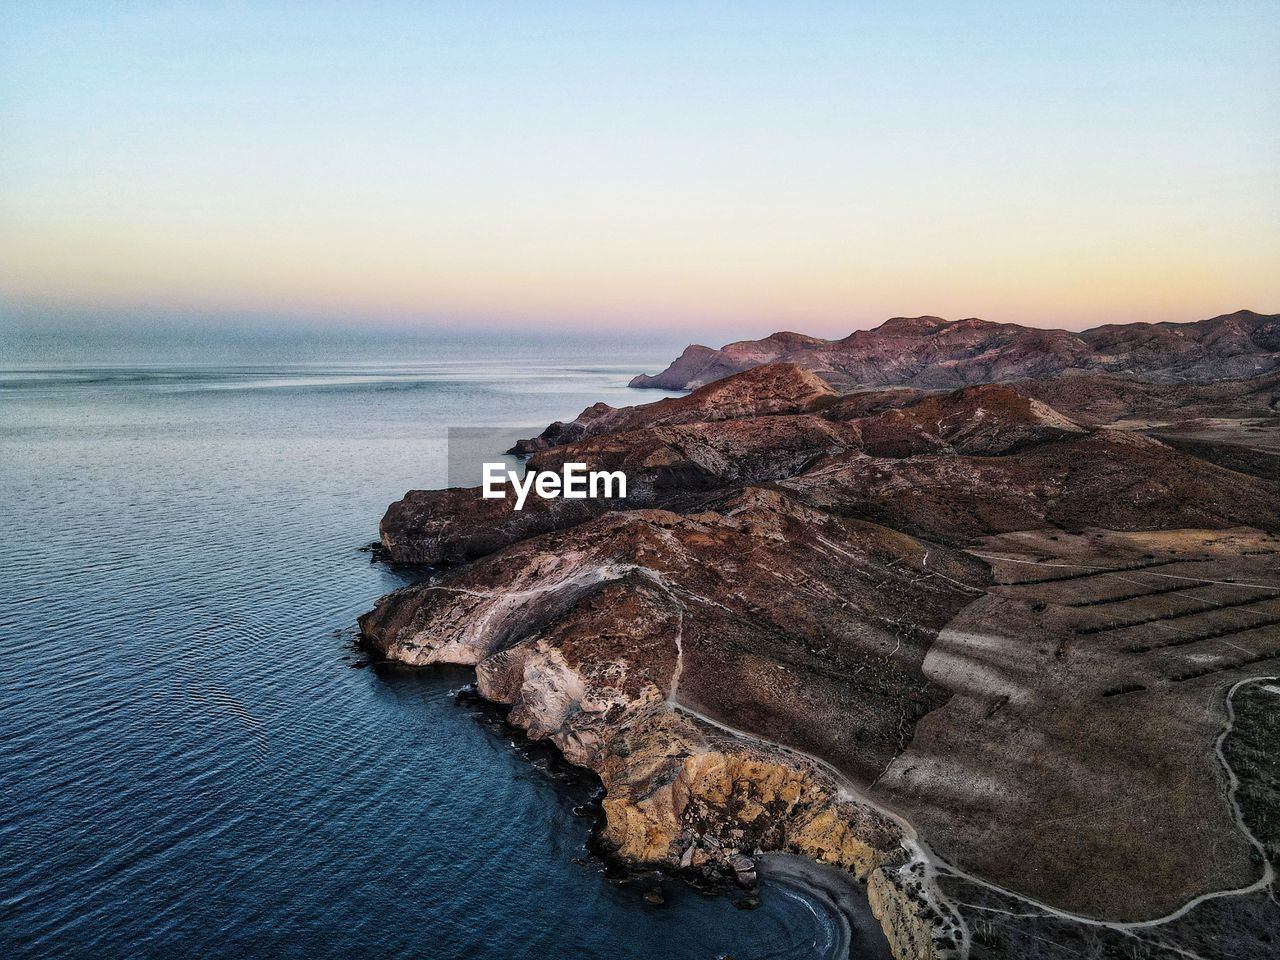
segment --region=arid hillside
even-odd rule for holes
[[[1077,333],[975,319],[948,321],[935,317],[893,318],[872,330],[859,330],[840,340],[825,340],[793,333],[777,333],[761,340],[732,342],[719,349],[693,344],[663,372],[635,377],[631,386],[687,390],[762,364],[786,361],[805,367],[843,390],[882,386],[909,386],[929,389],[1049,377],[1066,373],[1107,373],[1162,382],[1202,381],[1253,376],[1280,368],[1280,315],[1263,315],[1244,310],[1192,323],[1107,325]]]
[[[567,461],[628,473],[627,500],[532,500],[522,512],[471,489],[412,491],[386,511],[382,547],[395,562],[425,564],[422,581],[384,597],[360,622],[365,644],[378,656],[405,663],[474,665],[481,694],[510,708],[510,721],[599,775],[606,789],[603,841],[622,861],[750,885],[758,850],[790,850],[845,867],[862,879],[899,958],[1126,956],[1262,957],[1280,935],[1268,849],[1277,815],[1259,752],[1258,687],[1248,686],[1251,725],[1235,743],[1234,691],[1280,671],[1280,478],[1266,469],[1266,440],[1277,427],[1274,374],[1208,385],[1150,384],[1102,373],[929,391],[917,386],[842,393],[821,372],[790,362],[758,364],[672,400],[618,409],[599,404],[521,444],[531,470],[553,470]],[[936,336],[937,323],[900,323],[902,337]]]

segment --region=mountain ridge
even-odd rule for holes
[[[1203,381],[1249,377],[1280,368],[1280,314],[1263,314],[1245,309],[1193,322],[1107,324],[1077,332],[968,318],[951,321],[932,316],[890,318],[875,328],[855,331],[840,339],[824,339],[790,331],[779,331],[757,340],[740,340],[715,348],[693,343],[661,373],[634,377],[629,385],[637,388],[692,389],[757,366],[785,360],[810,370],[838,389],[895,386],[946,388],[1075,373],[1110,373],[1161,382]]]

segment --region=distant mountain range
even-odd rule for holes
[[[871,330],[856,331],[843,339],[830,340],[784,331],[762,339],[733,342],[718,349],[692,344],[660,374],[636,376],[629,385],[640,388],[693,389],[732,374],[779,360],[797,363],[840,389],[885,386],[908,386],[926,389],[953,388],[975,384],[1033,379],[1073,373],[1104,373],[1158,382],[1204,381],[1248,377],[1280,368],[1280,317],[1244,310],[1191,323],[1138,323],[1100,326],[1080,333],[972,319],[949,321],[936,317],[894,318]]]

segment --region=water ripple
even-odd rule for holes
[[[638,368],[607,357],[551,362],[453,363],[425,356],[420,362],[292,367],[101,367],[0,371],[0,495],[10,508],[0,518],[0,839],[0,954],[7,958],[70,957],[467,957],[754,958],[804,956],[825,928],[803,895],[765,888],[763,907],[748,913],[673,885],[662,909],[605,879],[597,863],[580,864],[591,822],[573,815],[592,789],[540,754],[532,766],[510,735],[452,697],[465,674],[351,669],[353,618],[404,578],[355,551],[371,539],[384,506],[408,489],[443,482],[445,426],[478,423],[544,423],[574,414],[594,401],[635,402],[622,385]]]

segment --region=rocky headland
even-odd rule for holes
[[[509,707],[509,721],[599,775],[605,789],[602,841],[620,860],[750,886],[762,851],[788,851],[841,867],[863,882],[896,956],[1248,956],[1280,941],[1273,866],[1276,811],[1267,755],[1266,684],[1250,684],[1238,694],[1249,730],[1237,730],[1230,698],[1240,685],[1280,671],[1280,483],[1275,472],[1277,319],[1239,313],[1189,330],[1102,328],[1083,340],[1094,355],[1128,353],[1126,375],[1087,366],[1050,331],[1005,332],[1028,356],[1017,363],[953,364],[927,349],[908,378],[869,358],[834,374],[829,342],[790,334],[768,348],[736,350],[679,379],[682,386],[716,375],[689,395],[622,409],[599,404],[517,446],[538,471],[570,461],[629,474],[627,500],[530,500],[522,512],[471,489],[412,491],[386,511],[380,537],[391,560],[426,565],[422,580],[385,597],[359,621],[365,643],[376,655],[408,664],[472,665],[482,697]],[[988,331],[925,319],[890,323],[893,339],[973,338]],[[1185,378],[1224,368],[1251,376],[1203,383]],[[1151,380],[1133,378],[1134,356],[1156,357]]]

